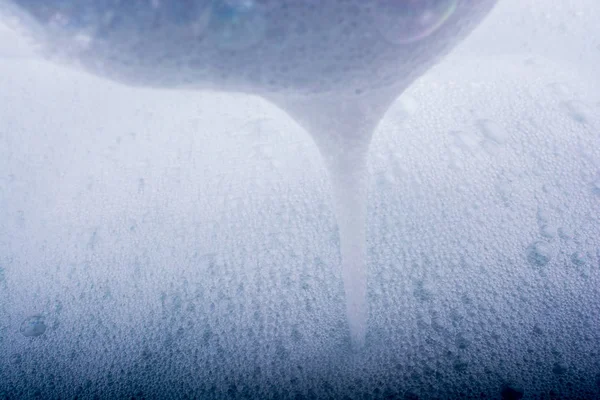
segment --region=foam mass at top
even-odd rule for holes
[[[220,90],[249,91],[253,93],[286,92],[292,94],[363,91],[402,82],[404,87],[453,44],[473,28],[495,1],[489,0],[376,0],[372,1],[238,0],[195,0],[175,1],[153,0],[86,0],[82,1],[46,0],[3,0],[5,12],[18,20],[37,40],[45,42],[46,53],[76,59],[91,71],[130,83],[154,86],[214,87]]]

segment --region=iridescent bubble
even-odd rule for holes
[[[398,45],[409,44],[420,40],[430,35],[440,28],[456,10],[459,0],[378,0],[376,11],[377,19],[376,24],[381,34],[388,42]]]
[[[26,337],[35,337],[40,336],[45,333],[47,327],[46,326],[44,320],[46,319],[40,315],[35,315],[31,316],[24,320],[20,327],[20,332]]]
[[[263,39],[266,28],[266,23],[261,8],[256,4],[254,0],[217,0],[213,5],[211,21],[211,31],[217,46],[223,49],[237,51],[246,49],[259,43]]]

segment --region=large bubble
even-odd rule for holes
[[[22,322],[20,329],[21,334],[27,337],[35,337],[40,336],[46,332],[45,318],[40,315],[35,315],[29,317]]]
[[[440,28],[456,10],[459,0],[379,0],[376,7],[377,19],[377,26],[381,34],[388,42],[398,45],[414,43],[430,35]]]

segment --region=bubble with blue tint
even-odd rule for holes
[[[45,333],[47,328],[45,324],[45,318],[40,315],[31,316],[24,320],[20,327],[20,331],[23,336],[28,337],[35,337],[40,336]]]
[[[377,26],[379,31],[385,40],[396,45],[401,45],[413,43],[428,37],[440,28],[456,10],[459,0],[379,0],[376,7],[377,21]]]
[[[261,42],[264,36],[266,28],[266,22],[261,7],[252,0],[216,0],[213,5],[211,21],[210,25],[212,34],[217,46],[225,50],[239,51],[252,47]]]

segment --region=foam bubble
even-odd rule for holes
[[[403,45],[413,43],[428,37],[440,28],[456,10],[458,1],[456,0],[409,0],[405,1],[387,0],[379,0],[377,10],[379,19],[378,24],[378,28],[382,36],[389,42],[396,45]]]
[[[29,317],[23,321],[20,328],[20,332],[26,337],[36,337],[40,336],[44,334],[47,328],[45,324],[45,318],[40,315],[35,315]]]
[[[538,241],[529,246],[527,252],[527,258],[530,264],[538,266],[545,266],[550,261],[551,257],[551,250],[550,245],[546,242],[542,241]]]

